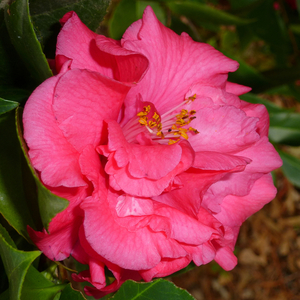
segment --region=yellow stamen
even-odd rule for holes
[[[169,140],[168,144],[171,145],[176,143],[181,140],[179,139],[181,138],[179,138],[175,140],[171,139]]]

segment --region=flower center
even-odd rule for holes
[[[184,105],[193,102],[196,98],[196,94],[189,97],[180,104],[162,115],[159,114],[152,103],[145,105],[141,111],[137,113],[137,116],[131,119],[122,129],[126,139],[130,143],[134,142],[137,135],[146,131],[151,137],[151,139],[161,144],[168,144],[170,145],[178,142],[183,138],[188,139],[190,134],[198,134],[199,132],[195,128],[187,126],[196,118],[196,110],[191,110],[181,109],[178,114],[178,110]],[[173,112],[177,110],[177,114]]]

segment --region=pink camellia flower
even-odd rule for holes
[[[62,18],[63,27],[58,37],[56,56],[57,75],[47,80],[35,90],[27,102],[24,112],[24,136],[29,148],[30,159],[45,186],[54,193],[69,200],[68,208],[54,217],[49,226],[49,232],[37,232],[29,228],[30,237],[51,260],[62,260],[71,255],[81,263],[89,265],[89,269],[73,276],[75,281],[89,281],[94,287],[85,287],[86,293],[97,298],[115,290],[127,279],[150,281],[154,278],[166,276],[185,267],[192,261],[198,266],[214,260],[226,270],[231,270],[238,262],[233,252],[239,229],[245,219],[260,209],[276,195],[270,172],[281,166],[281,160],[268,139],[269,120],[266,107],[241,101],[237,96],[251,89],[227,81],[228,72],[234,72],[238,67],[238,63],[226,57],[209,45],[195,42],[185,33],[179,36],[158,21],[151,8],[147,6],[142,19],[132,24],[125,33],[121,41],[116,41],[91,32],[72,11]],[[113,274],[116,280],[107,286],[104,271],[105,265]]]

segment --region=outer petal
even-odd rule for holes
[[[237,259],[235,255],[233,254],[232,250],[228,247],[221,247],[216,253],[216,255],[214,259],[224,270],[229,271],[233,269],[237,264]]]
[[[227,77],[226,73],[234,71],[238,68],[238,63],[226,57],[208,44],[196,43],[185,33],[179,36],[159,22],[152,11],[151,7],[146,7],[142,21],[133,24],[128,28],[123,37],[121,43],[124,48],[144,54],[151,62],[149,69],[146,75],[137,87],[131,91],[126,98],[127,110],[125,114],[127,120],[131,118],[135,112],[134,109],[134,103],[138,93],[142,94],[144,100],[153,102],[161,113],[168,111],[170,106],[170,100],[174,106],[182,102],[185,94],[193,83],[198,82],[205,84],[220,86],[225,84]]]
[[[50,259],[55,261],[59,261],[63,260],[69,256],[72,251],[75,244],[78,238],[78,231],[81,224],[81,219],[74,219],[74,222],[66,224],[60,228],[56,231],[49,234],[44,230],[43,232],[38,232],[29,227],[27,228],[31,239],[44,254]]]
[[[260,104],[256,104],[248,103],[244,101],[241,101],[241,109],[250,117],[255,117],[260,119],[257,123],[257,131],[260,135],[261,137],[266,136],[268,136],[269,126],[269,116],[267,110],[265,106]]]
[[[109,207],[107,201],[84,202],[81,206],[85,213],[84,228],[85,237],[90,246],[100,255],[107,260],[125,269],[136,270],[150,269],[158,264],[163,257],[174,258],[185,256],[186,252],[175,242],[170,239],[166,239],[166,236],[160,232],[155,233],[146,227],[139,229],[134,232],[130,232],[126,227],[122,227],[113,219],[118,218],[114,209]],[[115,198],[117,195],[110,193],[109,196]]]
[[[257,118],[247,117],[243,111],[232,106],[223,106],[214,109],[210,108],[203,108],[196,113],[196,119],[192,121],[191,125],[199,131],[199,134],[190,137],[189,141],[193,148],[196,152],[203,151],[214,151],[222,153],[232,153],[240,151],[248,147],[259,139],[259,135],[256,131],[256,124],[259,120]]]
[[[89,144],[95,146],[99,144],[102,138],[106,137],[103,133],[103,120],[106,118],[116,120],[118,116],[123,101],[130,87],[113,80],[107,78],[97,73],[86,70],[73,69],[62,76],[58,82],[54,92],[53,111],[59,127],[67,140],[77,151],[81,152]]]
[[[64,57],[72,59],[72,68],[87,69],[98,72],[107,77],[113,78],[119,81],[128,82],[138,82],[140,78],[147,68],[148,64],[148,60],[143,55],[124,49],[120,46],[120,42],[98,35],[87,28],[80,20],[75,12],[68,12],[61,21],[64,25],[58,37],[56,53],[57,57],[56,63],[59,71]]]
[[[94,57],[97,53],[99,51],[95,45],[91,45],[92,40],[96,38],[97,34],[88,29],[86,25],[83,24],[75,12],[68,12],[61,20],[62,25],[64,25],[58,36],[57,41],[56,56],[64,56],[68,58],[73,60],[72,68],[86,68],[95,71],[101,72],[102,67],[95,63]],[[61,67],[61,62],[58,60],[56,60],[56,66],[59,71]]]
[[[51,190],[53,192],[61,197],[67,198],[70,202],[68,207],[63,211],[57,214],[51,221],[49,227],[49,233],[47,233],[45,229],[43,232],[38,232],[28,227],[29,234],[32,240],[45,255],[52,260],[59,261],[68,257],[72,251],[78,239],[78,232],[82,222],[82,211],[80,210],[78,205],[84,200],[90,191],[86,188],[71,189],[61,188]]]
[[[155,277],[164,277],[170,275],[175,272],[184,268],[190,263],[191,259],[188,257],[182,257],[175,259],[163,260],[153,268],[148,270],[142,270],[139,272],[144,280],[146,281],[150,281]]]
[[[134,271],[121,269],[120,267],[109,262],[99,255],[90,247],[85,238],[82,228],[81,228],[79,233],[80,239],[76,244],[73,250],[72,255],[75,259],[84,264],[89,264],[89,270],[84,271],[77,274],[72,275],[73,280],[79,282],[90,282],[95,287],[85,287],[85,291],[87,295],[95,296],[93,297],[100,298],[106,295],[115,291],[120,287],[122,283],[128,279],[135,280],[140,280],[141,278],[138,272]],[[115,277],[114,281],[108,285],[106,285],[105,266],[112,272]]]
[[[26,103],[23,115],[24,137],[29,148],[29,157],[34,168],[41,172],[40,175],[42,180],[46,185],[53,186],[59,186],[74,187],[86,185],[79,166],[78,161],[79,154],[68,142],[59,127],[54,115],[52,108],[52,103],[57,83],[64,74],[63,70],[62,73],[54,77],[50,78],[43,83],[35,90]]]
[[[238,155],[244,156],[249,158],[253,161],[249,164],[248,164],[244,171],[240,173],[226,175],[220,180],[211,186],[203,197],[202,205],[206,208],[215,212],[220,212],[220,204],[226,195],[245,196],[249,194],[256,180],[257,180],[265,174],[281,166],[282,162],[278,154],[269,142],[267,137],[263,137],[253,146],[238,153]]]
[[[233,227],[235,226],[239,226],[250,216],[259,210],[267,203],[271,201],[275,197],[276,193],[276,189],[273,184],[272,177],[270,174],[266,174],[255,182],[253,187],[248,195],[241,197],[230,195],[224,198],[221,207],[221,212],[215,215],[216,218],[225,225]]]
[[[231,93],[239,96],[243,94],[247,93],[251,91],[251,88],[249,87],[234,83],[226,81],[226,91],[229,93]]]

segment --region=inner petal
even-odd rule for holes
[[[125,194],[118,197],[118,201],[116,205],[116,210],[118,217],[137,216],[152,215],[154,211],[153,208],[153,201],[144,198],[136,197]]]

